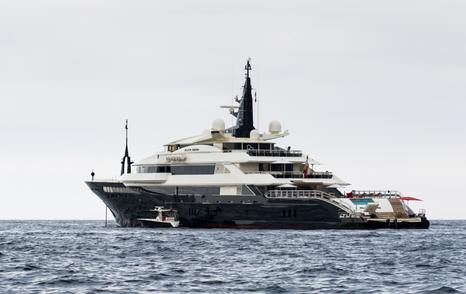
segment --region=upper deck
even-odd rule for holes
[[[254,124],[252,88],[250,74],[251,67],[249,61],[246,66],[246,77],[242,97],[234,99],[240,104],[236,106],[225,106],[236,119],[236,124],[227,128],[224,121],[220,119],[214,120],[210,128],[201,134],[175,140],[164,145],[164,151],[144,159],[134,165],[138,174],[134,178],[155,182],[193,184],[199,184],[201,180],[208,184],[247,183],[266,185],[274,185],[285,184],[298,179],[303,183],[318,183],[328,185],[347,184],[329,172],[316,172],[313,166],[321,164],[307,156],[300,150],[293,150],[291,146],[279,147],[272,140],[282,138],[290,135],[288,130],[282,130],[281,123],[275,120],[271,121],[267,130],[262,132],[256,129]],[[165,174],[156,177],[152,174]],[[230,172],[218,172],[221,170]]]

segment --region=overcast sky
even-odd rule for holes
[[[279,141],[281,145],[303,150],[325,165],[320,168],[333,171],[356,189],[391,189],[422,199],[414,208],[426,208],[429,218],[466,218],[466,3],[462,1],[218,1],[36,1],[0,1],[0,137],[1,165],[0,219],[103,219],[105,206],[84,184],[93,168],[99,178],[117,177],[124,148],[124,119],[130,119],[130,154],[136,161],[161,150],[163,144],[175,139],[201,133],[217,118],[224,118],[229,125],[233,121],[219,105],[230,104],[233,96],[241,93],[246,58],[252,57],[252,83],[257,92],[260,106],[259,128],[265,130],[270,119],[278,119],[292,135]]]

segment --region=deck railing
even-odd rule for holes
[[[335,196],[331,193],[327,193],[319,190],[269,190],[266,194],[267,199],[268,198],[327,198],[331,198]]]
[[[283,171],[285,172],[279,171],[245,171],[245,173],[250,174],[271,174],[273,177],[278,178],[306,178],[327,179],[331,179],[334,175],[330,172],[314,172],[309,175],[303,176],[305,175],[301,172],[289,172]]]
[[[253,149],[249,149],[251,150],[247,150],[247,154],[251,156],[255,156],[280,157],[300,157],[303,155],[302,151],[296,150],[267,150]]]
[[[347,213],[348,215],[352,215],[356,212],[351,207],[339,201],[337,201],[335,196],[333,193],[329,193],[318,190],[269,190],[265,195],[266,198],[283,199],[310,199],[314,198],[321,199],[336,206]]]
[[[313,172],[309,175],[303,176],[305,175],[301,172],[276,172],[278,173],[273,173],[272,175],[277,178],[307,178],[326,179],[331,179],[334,175],[330,172]]]
[[[398,191],[378,190],[352,190],[348,195],[356,198],[363,197],[387,198],[397,197],[401,197],[401,193]]]

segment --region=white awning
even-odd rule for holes
[[[272,164],[292,164],[292,162],[284,160],[280,160],[272,162]]]
[[[285,184],[279,185],[278,188],[296,188],[298,187],[292,184],[287,183]]]

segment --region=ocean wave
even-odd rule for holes
[[[103,227],[103,222],[93,221],[37,221],[0,221],[0,282],[4,291],[9,293],[68,292],[90,293],[95,292],[127,293],[132,292],[191,292],[210,293],[214,292],[303,293],[395,293],[456,293],[465,291],[466,222],[437,222],[430,230],[330,231],[269,230],[136,229],[130,229],[113,226]]]

